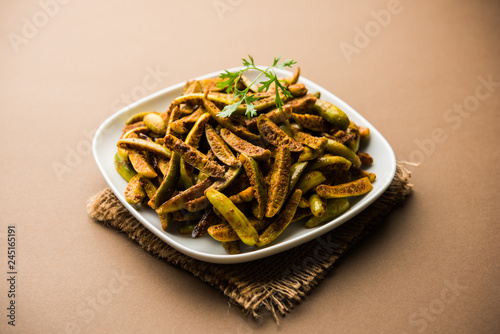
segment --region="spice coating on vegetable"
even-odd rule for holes
[[[256,67],[251,57],[244,62],[243,70],[223,73],[221,77],[187,81],[182,95],[174,99],[163,112],[145,110],[129,117],[118,142],[114,161],[117,172],[126,180],[125,199],[138,210],[147,209],[147,204],[156,211],[163,230],[167,233],[175,231],[184,237],[201,238],[208,232],[210,242],[216,242],[231,255],[250,250],[242,245],[261,247],[273,243],[284,232],[290,223],[307,218],[306,227],[310,228],[328,223],[348,210],[350,206],[349,197],[361,196],[372,190],[377,176],[369,171],[374,159],[365,150],[370,151],[366,139],[370,133],[369,129],[354,123],[342,110],[329,101],[320,99],[319,92],[310,92],[305,84],[300,81],[300,68],[286,78],[279,78],[272,69],[292,66],[294,61],[280,62],[279,56],[269,68]]]

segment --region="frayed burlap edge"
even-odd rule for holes
[[[179,252],[162,241],[135,219],[119,201],[108,187],[90,198],[87,207],[89,215],[106,226],[110,226],[122,231],[147,251],[191,273],[208,284],[216,288],[227,296],[231,302],[239,306],[243,312],[256,318],[270,313],[279,324],[279,316],[283,316],[302,300],[325,276],[344,253],[370,231],[372,227],[410,194],[412,186],[409,182],[411,173],[399,163],[395,176],[388,189],[370,206],[351,220],[330,232],[310,242],[282,253],[261,260],[240,264],[226,265],[209,263],[194,259]]]

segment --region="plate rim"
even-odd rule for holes
[[[325,92],[339,102],[344,105],[343,110],[347,107],[347,115],[354,113],[357,117],[362,119],[365,124],[369,126],[371,133],[375,133],[389,154],[390,161],[386,162],[391,166],[386,179],[377,181],[384,182],[377,192],[364,195],[362,205],[349,210],[345,213],[331,221],[313,229],[309,233],[297,237],[291,240],[286,240],[277,244],[273,244],[244,253],[231,255],[211,254],[192,249],[169,237],[167,232],[159,229],[147,219],[141,215],[139,211],[127,202],[124,197],[109,177],[98,156],[99,145],[105,129],[123,114],[143,104],[183,87],[186,81],[171,85],[130,104],[114,113],[101,123],[93,137],[92,148],[94,159],[100,171],[108,185],[119,200],[132,215],[144,226],[163,241],[175,249],[186,255],[201,261],[223,264],[232,264],[252,261],[277,254],[308,242],[334,229],[350,220],[369,206],[386,191],[393,179],[396,171],[396,159],[393,149],[383,135],[365,118],[347,103],[325,88],[302,76],[298,81],[305,84],[307,88]],[[200,80],[214,77],[225,71],[238,71],[244,67],[240,66],[213,72],[199,76],[189,80]],[[274,71],[280,75],[289,76],[292,72],[280,69]],[[266,68],[261,66],[257,67]]]

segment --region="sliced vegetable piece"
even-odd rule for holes
[[[358,126],[358,130],[360,135],[360,137],[362,140],[370,136],[370,132],[369,128],[360,126]]]
[[[207,113],[205,113],[200,116],[191,129],[188,134],[184,142],[197,150],[199,143],[204,131],[204,128],[211,116]],[[180,178],[183,185],[186,190],[193,185],[193,166],[189,165],[184,159],[180,159]]]
[[[162,136],[165,135],[166,130],[166,126],[165,122],[161,116],[155,113],[150,113],[146,115],[145,115],[143,119],[143,121],[145,125],[148,129],[154,133]]]
[[[200,81],[196,80],[194,80],[192,81],[187,83],[185,89],[184,94],[182,95],[186,95],[194,93],[201,93],[202,91],[202,87]]]
[[[147,140],[135,138],[125,138],[119,140],[117,144],[118,147],[126,148],[133,148],[139,150],[145,150],[153,153],[158,155],[163,158],[170,159],[171,155],[171,151],[156,143]]]
[[[198,223],[194,228],[192,232],[192,237],[196,239],[201,237],[205,234],[209,227],[215,224],[220,221],[216,214],[214,213],[213,209],[208,209]]]
[[[141,185],[145,191],[149,199],[153,198],[155,195],[157,191],[157,187],[148,179],[144,177],[141,177],[140,179]]]
[[[292,95],[294,97],[301,97],[308,93],[306,92],[308,91],[304,84],[300,83],[296,84],[295,84],[288,86],[288,90]]]
[[[297,67],[296,71],[289,77],[285,78],[279,81],[283,81],[287,82],[288,85],[292,85],[297,83],[300,76],[300,67]]]
[[[249,246],[254,246],[259,238],[258,233],[248,220],[244,214],[231,202],[227,196],[214,189],[209,189],[204,193],[212,204],[226,220],[238,235],[242,242]]]
[[[169,160],[163,157],[158,157],[157,155],[157,166],[158,168],[161,172],[164,177],[168,172],[168,170]]]
[[[257,120],[257,125],[258,129],[264,140],[271,144],[277,147],[283,146],[287,146],[291,152],[301,152],[303,149],[303,145],[299,142],[289,136],[274,123],[268,118],[264,115],[260,115]]]
[[[256,246],[260,247],[268,244],[277,238],[286,228],[290,223],[295,214],[300,200],[302,195],[302,191],[300,189],[296,189],[291,196],[282,212],[278,216],[264,231],[259,237]]]
[[[213,183],[209,188],[213,188],[213,189],[221,191],[230,185],[236,180],[241,170],[241,166],[234,167],[230,167],[224,176],[224,179],[219,180]],[[189,211],[194,212],[202,210],[208,208],[210,204],[209,200],[204,196],[199,197],[186,202],[185,207]]]
[[[297,162],[292,165],[290,169],[290,181],[288,191],[288,193],[290,193],[297,183],[299,181],[300,177],[306,168],[309,162],[305,161],[303,162]]]
[[[357,152],[359,148],[360,140],[360,134],[358,128],[354,122],[350,121],[349,125],[346,132],[347,134],[350,138],[346,141],[345,145],[351,149],[352,151]]]
[[[178,182],[179,172],[179,166],[180,158],[178,154],[174,152],[169,162],[168,171],[164,177],[155,195],[148,203],[153,209],[157,208],[171,197],[175,189]]]
[[[168,226],[173,219],[172,220],[172,215],[171,213],[167,213],[165,214],[159,214],[159,216],[162,228],[165,231],[167,231]]]
[[[322,117],[310,114],[301,114],[293,113],[292,116],[295,121],[305,128],[313,131],[322,132],[327,132],[330,127],[329,123]]]
[[[231,226],[228,223],[224,222],[219,224],[215,224],[208,228],[208,232],[215,240],[223,242],[230,241],[236,241],[240,239],[237,234]],[[253,228],[254,227],[257,232],[261,231],[269,225],[269,221],[265,219],[247,218]]]
[[[309,147],[305,146],[304,149],[304,150],[300,155],[298,159],[299,162],[308,161],[316,159],[323,156],[324,155],[324,151],[323,149],[317,150],[312,149]]]
[[[140,182],[141,176],[137,174],[137,175],[133,176],[129,182],[124,193],[126,201],[131,204],[137,204],[141,202],[146,196],[146,194]]]
[[[173,130],[174,132],[176,131],[172,129],[172,124],[181,117],[182,113],[180,110],[181,109],[177,106],[175,106],[171,111],[169,115],[168,119],[166,122],[166,135],[170,134]]]
[[[143,121],[143,118],[147,115],[151,113],[155,113],[156,112],[149,111],[147,112],[143,112],[135,114],[126,120],[126,125],[129,125]]]
[[[361,164],[361,162],[359,158],[356,154],[356,153],[346,146],[339,142],[333,139],[327,138],[328,142],[325,148],[325,150],[329,151],[330,152],[334,155],[341,156],[351,161],[353,167],[358,168],[360,168]]]
[[[147,160],[145,156],[141,151],[134,149],[128,149],[129,154],[129,159],[132,165],[137,172],[139,174],[147,178],[154,178],[158,175],[154,169]]]
[[[115,161],[115,167],[118,173],[128,182],[132,179],[133,176],[137,174],[137,173],[131,164],[127,161],[123,159],[121,155],[117,152],[115,155],[114,163]]]
[[[273,122],[276,124],[278,124],[282,123],[286,121],[292,117],[292,108],[288,106],[285,104],[282,108],[282,110],[281,110],[277,108],[270,111],[264,114],[267,117]],[[248,119],[247,117],[245,123],[249,130],[254,131],[258,130],[257,129],[257,117],[255,117]]]
[[[240,80],[245,86],[245,87],[249,87],[249,90],[255,93],[259,93],[258,92],[259,87],[258,87],[257,83],[253,83],[253,80],[249,79],[249,78],[243,75],[241,75]]]
[[[209,175],[215,177],[224,177],[224,168],[214,161],[209,159],[208,157],[196,149],[177,138],[172,135],[165,135],[165,144],[168,148],[177,153],[189,164]]]
[[[327,205],[326,210],[323,215],[319,217],[315,216],[308,220],[305,225],[308,228],[312,228],[320,225],[332,220],[348,210],[350,206],[350,202],[345,198],[340,198],[336,199],[331,199],[327,201]]]
[[[186,203],[203,195],[205,190],[215,182],[211,179],[207,179],[202,182],[198,184],[194,185],[186,190],[181,192],[175,196],[170,198],[157,208],[157,213],[165,213],[177,211],[183,209]]]
[[[180,210],[172,212],[172,216],[173,220],[178,222],[193,223],[198,222],[203,216],[203,212],[188,212],[184,210]]]
[[[181,134],[188,133],[189,131],[189,127],[197,121],[199,117],[205,113],[206,112],[204,108],[200,107],[196,111],[171,123],[171,127],[174,132]]]
[[[347,170],[351,167],[352,163],[350,161],[343,157],[339,156],[325,156],[318,158],[309,164],[306,170],[308,171],[318,169],[326,166],[330,167],[334,166],[332,167],[339,169]]]
[[[125,126],[122,128],[122,132],[125,133],[135,128],[142,127],[144,127],[144,124],[141,120],[140,122],[136,122]]]
[[[243,153],[238,157],[242,163],[248,177],[251,185],[254,190],[254,196],[258,204],[256,218],[261,219],[264,217],[266,209],[267,194],[265,186],[263,182],[264,179],[260,170],[257,162],[252,158]]]
[[[327,207],[327,203],[316,194],[314,194],[309,197],[310,209],[312,214],[316,217],[322,217],[323,215],[326,211]]]
[[[374,161],[372,157],[367,153],[358,151],[357,154],[360,160],[362,165],[365,166],[369,166],[374,163],[372,162]]]
[[[239,137],[227,129],[222,128],[220,132],[221,136],[228,145],[238,152],[246,155],[254,159],[261,160],[268,160],[271,156],[271,151],[263,148],[259,146],[254,145],[243,139]]]
[[[351,170],[352,178],[355,179],[359,179],[364,177],[368,177],[369,181],[373,183],[376,179],[376,174],[359,169],[353,169]]]
[[[253,187],[249,187],[236,194],[229,197],[230,200],[235,204],[239,204],[245,202],[249,202],[253,200],[254,198],[254,192]]]
[[[325,148],[328,142],[327,138],[323,137],[317,137],[301,131],[294,131],[293,136],[293,138],[303,144],[308,146],[313,149],[318,150]]]
[[[350,122],[348,117],[342,110],[331,103],[327,101],[323,100],[317,100],[315,105],[313,106],[313,110],[317,112],[319,115],[329,122],[335,127],[344,130],[348,128]]]
[[[238,165],[238,161],[226,143],[214,130],[209,124],[205,124],[205,134],[212,151],[218,159],[227,165],[234,166]]]
[[[310,94],[308,94],[304,96],[299,98],[296,98],[286,103],[283,107],[284,108],[290,109],[290,112],[299,114],[303,114],[308,112],[311,111],[317,100],[317,98]]]
[[[248,139],[253,140],[257,140],[261,137],[255,134],[254,134],[249,131],[243,126],[236,121],[230,118],[225,118],[218,116],[220,109],[212,102],[207,99],[203,99],[203,102],[206,109],[210,114],[214,120],[222,126],[222,127],[227,129],[239,136]]]
[[[277,150],[275,161],[270,173],[270,179],[268,191],[268,198],[265,216],[269,218],[277,214],[283,205],[287,195],[290,178],[291,156],[290,150],[285,146],[280,146]]]
[[[326,180],[326,177],[320,171],[314,170],[308,172],[301,176],[300,180],[298,181],[296,185],[296,189],[300,189],[304,194],[311,189],[319,185]]]
[[[360,179],[347,183],[334,186],[320,185],[316,187],[316,191],[319,196],[323,198],[339,198],[364,195],[373,189],[373,187],[368,177],[365,177]]]

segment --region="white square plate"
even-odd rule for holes
[[[216,263],[238,263],[250,261],[273,255],[304,243],[320,236],[344,223],[362,211],[379,197],[389,186],[394,176],[396,168],[396,161],[392,148],[382,135],[366,120],[351,107],[339,98],[325,89],[302,76],[299,81],[306,85],[310,92],[320,91],[322,99],[326,100],[334,104],[344,111],[352,121],[358,125],[370,128],[370,140],[361,148],[374,158],[374,164],[365,170],[376,174],[377,178],[373,185],[373,190],[367,194],[351,201],[351,207],[347,212],[330,222],[313,229],[306,229],[302,223],[292,224],[272,243],[262,248],[249,247],[242,244],[241,253],[236,255],[228,255],[220,243],[211,238],[208,234],[199,239],[192,239],[190,235],[181,235],[175,223],[170,224],[167,232],[162,230],[159,218],[154,210],[147,207],[136,208],[127,203],[124,197],[124,193],[127,183],[116,171],[114,165],[114,158],[117,148],[116,144],[120,137],[126,120],[133,114],[144,111],[155,111],[162,112],[167,110],[172,100],[183,93],[184,82],[177,84],[146,97],[122,109],[103,122],[96,132],[93,142],[93,153],[98,166],[109,186],[124,206],[147,228],[165,242],[179,251],[187,255],[200,260]],[[198,80],[217,76],[223,71],[219,71],[199,77]],[[289,77],[291,73],[284,70],[275,70],[280,77]],[[234,68],[229,71],[237,71],[242,68]]]

